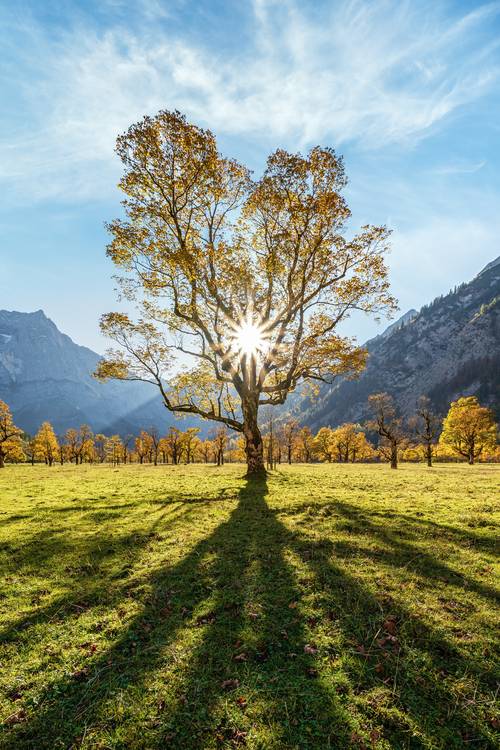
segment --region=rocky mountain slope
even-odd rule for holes
[[[404,416],[413,413],[416,400],[420,395],[428,395],[439,412],[444,414],[451,400],[463,395],[477,394],[483,404],[493,407],[500,416],[500,257],[487,265],[473,280],[438,298],[418,312],[411,310],[383,333],[367,343],[369,358],[367,366],[357,381],[340,381],[333,386],[325,387],[316,401],[302,401],[299,411],[300,418],[314,428],[326,424],[334,426],[347,421],[362,422],[368,417],[367,399],[370,394],[383,391],[393,394]]]
[[[0,399],[8,403],[13,412],[16,424],[29,433],[34,433],[43,420],[50,420],[58,434],[83,423],[89,424],[95,432],[134,434],[153,425],[163,430],[174,421],[163,405],[153,385],[141,383],[110,382],[100,383],[91,376],[100,357],[90,349],[77,345],[66,335],[61,333],[53,322],[40,310],[31,314],[0,310]]]

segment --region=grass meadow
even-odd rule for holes
[[[245,481],[243,466],[63,466],[7,466],[0,474],[0,747],[14,750],[135,749],[215,750],[224,748],[344,750],[497,748],[500,715],[494,711],[498,677],[496,564],[500,471],[496,466],[447,465],[433,467],[403,465],[395,472],[382,465],[336,465],[280,466],[264,481]]]

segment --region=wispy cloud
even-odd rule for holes
[[[487,164],[486,160],[481,160],[481,161],[472,163],[463,161],[457,161],[437,167],[432,170],[432,173],[438,175],[451,175],[474,174],[483,168]]]
[[[4,72],[10,79],[10,91],[20,115],[0,137],[0,179],[33,197],[89,197],[107,194],[118,170],[112,154],[116,135],[144,114],[163,108],[177,108],[218,133],[268,139],[298,147],[319,141],[341,145],[351,141],[373,150],[395,143],[411,145],[433,132],[446,118],[488,93],[499,81],[497,40],[487,32],[490,19],[500,11],[498,2],[488,4],[451,21],[439,3],[346,0],[314,16],[303,13],[295,3],[254,0],[252,22],[253,42],[250,47],[223,57],[211,48],[194,43],[186,31],[158,32],[149,23],[134,32],[117,25],[98,32],[79,22],[55,40],[46,36],[44,29],[29,21],[5,26],[6,32],[25,48],[24,59],[14,68],[4,64]],[[162,12],[162,5],[155,0],[146,1],[149,17]]]

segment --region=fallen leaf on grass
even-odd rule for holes
[[[311,644],[306,644],[304,647],[304,653],[312,655],[316,654],[318,652],[318,648],[315,646]]]
[[[27,714],[24,709],[20,709],[20,710],[6,718],[4,723],[9,726],[15,725],[24,722],[27,718]]]
[[[396,634],[397,630],[397,625],[396,618],[393,616],[389,616],[384,622],[382,628],[388,633],[394,636]]]
[[[231,739],[234,745],[235,744],[242,744],[246,741],[247,732],[237,729],[235,729],[232,734]]]
[[[247,660],[247,656],[246,653],[242,652],[243,653],[238,654],[233,657],[235,661],[242,662]]]
[[[87,668],[83,668],[81,669],[75,670],[71,675],[73,679],[77,680],[78,681],[83,681],[87,679],[88,674],[88,670]]]
[[[239,680],[235,679],[226,679],[228,680],[224,680],[221,684],[222,689],[234,689],[238,687],[239,687]]]
[[[242,708],[246,707],[247,703],[247,699],[245,697],[241,696],[237,698],[236,703]]]

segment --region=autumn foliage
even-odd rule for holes
[[[348,240],[345,227],[351,213],[342,194],[347,181],[342,161],[331,148],[314,147],[306,156],[278,150],[269,156],[263,176],[255,181],[246,166],[220,155],[214,135],[189,123],[180,113],[163,111],[134,125],[117,140],[117,152],[125,169],[120,184],[126,216],[108,225],[113,238],[107,253],[121,272],[123,293],[141,310],[137,321],[117,312],[102,316],[102,331],[118,344],[98,366],[97,377],[147,380],[157,386],[169,411],[190,413],[219,423],[243,434],[248,471],[258,473],[264,469],[264,448],[257,415],[261,406],[283,404],[302,381],[329,382],[338,375],[356,375],[364,366],[366,352],[336,330],[353,309],[374,313],[393,308],[384,261],[389,236],[386,227],[365,226]],[[179,371],[172,367],[179,352],[190,363]],[[254,342],[249,348],[241,338],[244,331]]]

